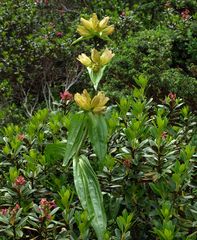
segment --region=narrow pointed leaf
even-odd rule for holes
[[[56,163],[56,162],[64,157],[66,150],[66,144],[64,143],[59,143],[55,144],[48,144],[45,149],[45,159],[47,164],[52,164]]]
[[[89,117],[88,122],[89,120],[88,134],[90,141],[96,154],[100,161],[103,161],[107,151],[107,144],[108,130],[106,120],[104,115],[95,114],[89,113]]]
[[[80,148],[83,141],[84,137],[86,133],[87,119],[85,114],[83,113],[79,113],[81,114],[76,114],[72,117],[71,122],[68,133],[68,137],[67,141],[65,154],[64,157],[63,166],[66,166],[69,162],[69,161],[74,155],[74,154],[78,152]]]
[[[103,205],[103,199],[98,180],[95,173],[90,164],[88,159],[83,155],[78,158],[74,158],[73,165],[74,181],[77,193],[81,203],[82,207],[87,210],[90,217],[93,217],[91,223],[96,233],[98,240],[103,240],[103,237],[106,230],[106,218],[105,211]]]

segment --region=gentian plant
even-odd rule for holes
[[[106,215],[103,204],[103,198],[98,180],[96,175],[87,156],[83,154],[81,150],[87,140],[91,143],[93,149],[97,157],[100,162],[104,161],[105,156],[107,152],[108,128],[105,114],[106,104],[109,100],[109,98],[105,96],[104,92],[100,91],[92,98],[85,88],[82,94],[77,93],[73,96],[76,103],[82,111],[76,113],[72,116],[68,132],[67,144],[62,143],[61,148],[63,152],[64,159],[63,166],[67,167],[72,160],[73,164],[73,172],[75,188],[83,208],[87,212],[92,225],[99,240],[103,240],[107,225]],[[91,51],[91,57],[89,57],[83,53],[78,56],[77,60],[81,62],[87,69],[94,88],[96,91],[98,89],[98,85],[103,75],[105,68],[114,56],[113,52],[107,48],[102,51],[93,48]],[[73,43],[83,40],[95,37],[101,38],[104,40],[108,40],[108,36],[114,31],[113,25],[108,26],[109,17],[105,17],[103,20],[99,21],[96,14],[93,14],[91,19],[87,20],[81,17],[81,23],[78,27],[77,30],[81,37]],[[60,145],[52,144],[47,146],[46,151],[46,155],[50,156],[50,152],[56,148],[60,149]]]

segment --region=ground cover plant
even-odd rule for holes
[[[195,110],[197,101],[195,91],[197,86],[196,75],[196,0],[164,1],[128,1],[114,0],[109,2],[103,1],[79,1],[55,0],[43,1],[25,0],[17,1],[7,0],[0,3],[0,80],[0,93],[2,97],[0,101],[1,109],[0,114],[1,123],[20,122],[26,116],[31,116],[39,107],[41,102],[51,108],[51,102],[59,98],[59,93],[63,88],[67,88],[74,92],[89,87],[88,76],[74,58],[90,44],[81,44],[71,45],[73,39],[77,39],[76,25],[81,15],[87,19],[93,11],[101,18],[109,15],[118,31],[112,37],[111,50],[115,49],[117,54],[113,64],[107,70],[101,82],[101,87],[112,99],[116,100],[117,92],[123,95],[129,94],[137,76],[144,74],[149,79],[149,83],[146,95],[159,102],[170,92],[174,92]],[[20,115],[18,110],[20,106]]]
[[[89,80],[88,89],[81,89],[73,94],[66,90],[60,93],[61,101],[55,101],[45,108],[38,111],[22,124],[15,124],[11,123],[2,127],[0,133],[0,239],[123,239],[160,239],[165,240],[176,239],[195,240],[197,232],[196,178],[196,118],[189,107],[174,92],[170,92],[157,103],[147,96],[150,83],[146,74],[138,74],[135,78],[130,94],[114,99],[113,93],[101,91],[109,68],[117,63],[119,51],[115,52],[113,37],[116,33],[115,27],[111,22],[109,17],[98,18],[97,14],[93,13],[90,17],[82,17],[77,27],[78,34],[72,38],[72,49],[76,48],[78,54],[77,61],[84,66],[84,74]],[[38,1],[41,6],[48,5],[48,1]]]

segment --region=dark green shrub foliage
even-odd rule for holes
[[[105,239],[174,239],[183,239],[194,240],[196,232],[196,184],[195,149],[196,141],[195,137],[196,125],[195,118],[186,106],[173,94],[166,97],[164,102],[158,106],[144,96],[145,85],[147,81],[142,75],[135,83],[141,87],[134,87],[133,96],[121,98],[119,104],[107,110],[107,121],[109,129],[108,142],[108,153],[103,161],[98,161],[89,142],[84,145],[82,152],[89,158],[94,169],[97,173],[104,197],[104,204],[107,215],[108,230],[105,235]],[[31,239],[35,237],[43,239],[71,239],[96,239],[94,233],[90,227],[91,218],[86,211],[82,211],[73,186],[72,170],[70,166],[62,167],[62,162],[65,150],[64,146],[67,138],[67,131],[73,124],[72,120],[73,112],[65,113],[57,109],[53,112],[44,109],[37,112],[23,127],[10,124],[1,130],[0,144],[1,148],[0,155],[1,161],[0,180],[0,237],[8,239]],[[54,148],[47,153],[45,149],[49,143],[55,143]]]
[[[36,4],[34,0],[22,1],[9,1],[3,1],[0,5],[0,61],[0,90],[2,105],[13,101],[19,106],[23,103],[25,108],[28,108],[27,114],[31,116],[31,110],[40,102],[52,98],[53,95],[59,98],[59,90],[62,88],[68,88],[75,79],[80,71],[73,56],[74,52],[71,46],[71,35],[73,31],[70,22],[75,20],[73,12],[66,14],[55,8],[53,4],[49,3]]]

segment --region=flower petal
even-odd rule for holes
[[[114,30],[114,26],[112,25],[111,25],[107,27],[102,31],[103,36],[104,35],[108,35],[112,34]]]
[[[106,28],[107,25],[109,20],[109,17],[106,17],[102,19],[99,23],[99,27],[101,30],[105,28]]]
[[[101,106],[103,107],[97,107],[93,109],[94,114],[95,113],[98,113],[103,112],[106,108],[106,106]]]
[[[98,18],[96,13],[93,13],[92,18],[90,18],[90,20],[92,24],[94,31],[97,31],[98,26],[99,22]]]
[[[91,34],[88,29],[87,30],[84,26],[78,25],[77,30],[78,33],[82,36],[87,37],[91,35]]]
[[[85,54],[83,52],[80,56],[79,54],[77,60],[78,60],[84,65],[87,67],[91,67],[90,66],[92,63],[91,59]]]
[[[99,51],[98,51],[94,48],[93,50],[92,48],[91,54],[91,58],[94,63],[98,63],[99,65],[100,61],[100,55]]]
[[[101,65],[105,65],[109,63],[115,54],[112,53],[112,51],[106,48],[104,52],[102,54],[100,58]]]
[[[80,21],[81,21],[81,25],[85,27],[86,29],[91,30],[93,29],[93,25],[91,21],[89,20],[87,20],[83,18],[81,18]]]

